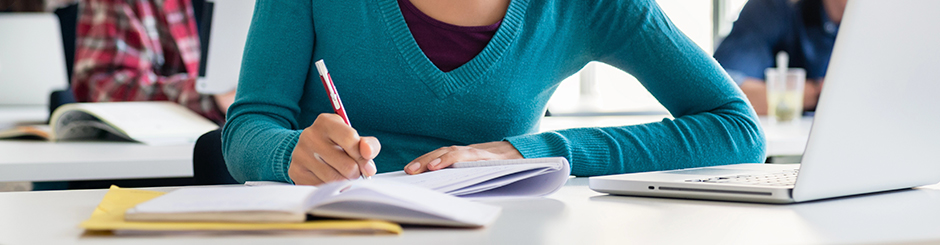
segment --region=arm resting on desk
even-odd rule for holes
[[[613,6],[598,14],[599,22],[615,22],[601,25],[591,25],[596,59],[631,73],[671,112],[675,119],[665,119],[660,122],[633,126],[569,129],[507,138],[526,158],[556,156],[565,156],[572,163],[572,174],[582,176],[613,174],[752,162],[764,162],[765,140],[756,115],[743,94],[716,62],[671,24],[653,1],[640,1],[617,7],[642,8],[634,11],[617,11]],[[624,16],[624,13],[640,13],[635,16]]]

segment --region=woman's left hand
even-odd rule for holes
[[[488,160],[517,159],[522,159],[523,157],[519,151],[508,141],[500,141],[496,142],[492,142],[468,145],[469,146],[456,146],[442,147],[418,157],[409,164],[405,166],[404,171],[409,174],[418,174],[427,171],[432,171],[445,168],[457,162]]]

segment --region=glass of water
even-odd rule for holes
[[[788,123],[796,121],[802,116],[803,108],[803,98],[805,82],[805,70],[800,68],[787,68],[784,75],[775,68],[767,68],[765,71],[765,78],[767,90],[768,114],[772,123]]]

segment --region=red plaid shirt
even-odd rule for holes
[[[125,101],[174,101],[216,122],[225,121],[212,96],[196,93],[195,86],[200,60],[200,47],[191,0],[83,0],[76,33],[77,39],[74,75],[72,86],[76,99],[81,102]]]

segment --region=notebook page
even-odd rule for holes
[[[516,177],[512,176],[502,177],[480,184],[481,187],[491,188],[484,191],[475,191],[473,187],[460,190],[453,195],[459,195],[463,197],[487,197],[510,196],[544,196],[553,193],[562,187],[569,178],[570,172],[566,166],[563,170],[549,170],[545,169],[541,170],[537,173],[533,173],[537,170],[530,170],[529,172],[517,173],[517,175],[527,174],[531,177]],[[486,186],[489,182],[498,183],[491,186]]]
[[[544,165],[532,164],[521,164],[519,165],[505,165],[465,168],[447,168],[415,175],[409,175],[401,171],[379,174],[372,177],[375,179],[386,179],[416,185],[446,193],[461,188],[513,173],[531,169],[544,167]]]
[[[452,164],[451,168],[470,168],[474,167],[497,166],[505,165],[528,164],[537,164],[548,165],[559,169],[563,167],[560,165],[561,161],[554,161],[559,158],[531,158],[529,159],[519,159],[497,160],[472,161],[466,162],[459,162]]]
[[[371,180],[359,180],[322,185],[320,191],[310,200],[319,200],[312,203],[311,213],[319,216],[372,219],[382,219],[402,223],[459,226],[481,226],[491,223],[499,215],[500,207],[470,201],[412,185],[391,181],[375,179]],[[319,198],[322,196],[333,195],[327,198]]]
[[[507,175],[497,177],[484,182],[451,191],[449,194],[460,196],[468,195],[487,191],[503,187],[511,184],[515,182],[531,178],[534,178],[546,174],[550,174],[550,169],[546,166],[541,168],[531,169],[509,174]]]
[[[499,188],[502,189],[495,195],[512,195],[539,196],[549,194],[565,183],[570,172],[567,161],[563,158],[557,157],[555,158],[546,158],[467,162],[455,163],[452,167],[415,175],[407,175],[402,171],[380,174],[375,176],[376,179],[385,179],[412,184],[454,195],[469,195]],[[544,181],[546,180],[521,182],[523,180],[535,178],[546,179],[555,181]],[[548,184],[552,186],[521,186],[535,183],[541,185]]]
[[[168,102],[114,102],[109,103],[78,104],[79,107],[97,116],[101,120],[109,122],[133,139],[149,145],[166,145],[191,143],[204,133],[219,128],[215,124],[179,105]]]
[[[318,188],[311,186],[259,186],[255,187],[208,187],[182,188],[140,204],[133,208],[133,212],[152,213],[185,213],[208,212],[232,212],[255,211],[272,211],[296,213],[304,213],[303,205],[306,200]]]

